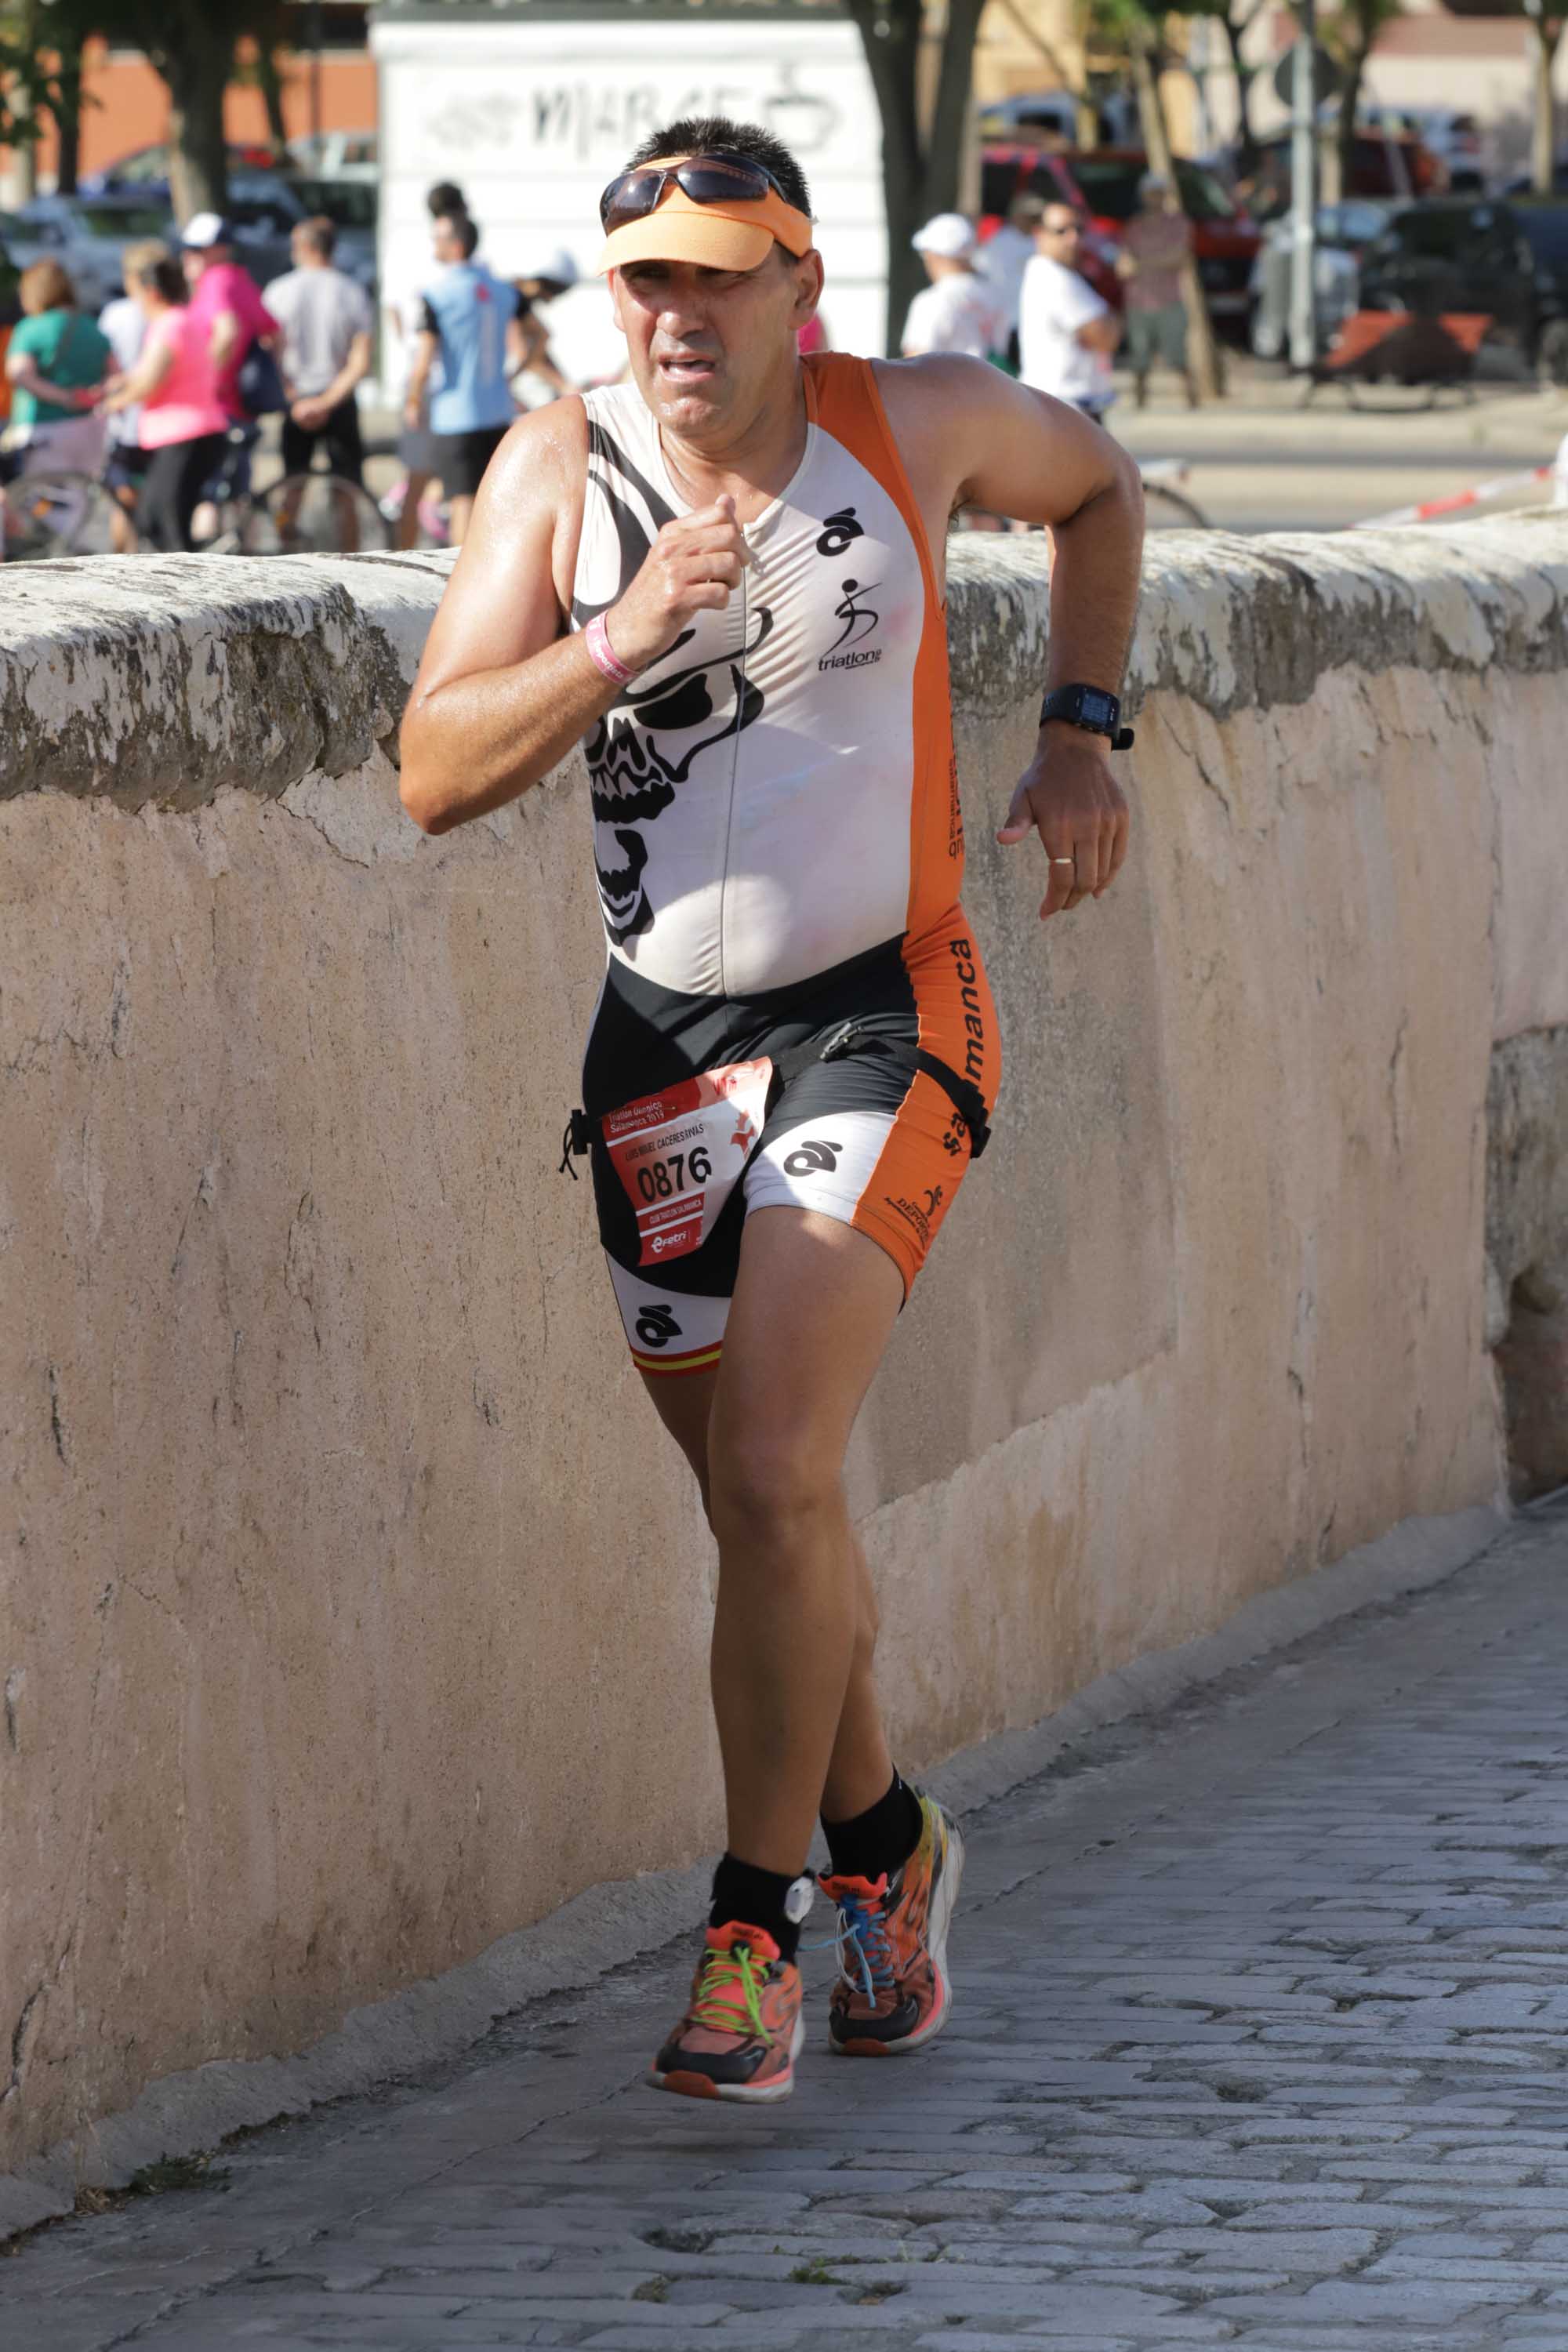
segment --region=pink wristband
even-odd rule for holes
[[[601,613],[588,623],[583,634],[586,648],[595,666],[606,678],[620,687],[631,683],[636,674],[621,661],[609,643],[605,616]]]

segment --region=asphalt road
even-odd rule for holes
[[[1482,383],[1470,400],[1448,391],[1428,410],[1411,405],[1423,395],[1373,392],[1381,409],[1352,410],[1340,390],[1320,390],[1306,409],[1298,404],[1298,387],[1280,372],[1231,353],[1229,394],[1222,401],[1190,413],[1169,379],[1156,389],[1146,410],[1133,408],[1130,377],[1119,377],[1121,395],[1109,418],[1112,431],[1142,459],[1179,460],[1189,469],[1183,488],[1215,527],[1242,532],[1339,530],[1397,508],[1457,492],[1497,476],[1550,463],[1568,427],[1568,391],[1545,394],[1512,382]],[[379,496],[401,471],[394,456],[397,420],[391,410],[367,409],[363,422],[374,456],[366,468],[369,487]],[[1547,486],[1526,487],[1479,510],[1488,515],[1547,501]]]
[[[1483,384],[1468,402],[1449,392],[1430,410],[1416,410],[1409,394],[1373,391],[1366,396],[1386,404],[1377,411],[1351,409],[1340,389],[1321,389],[1307,408],[1299,407],[1296,387],[1275,372],[1233,362],[1232,391],[1225,400],[1192,413],[1170,389],[1158,390],[1142,413],[1132,406],[1130,384],[1110,414],[1110,427],[1142,459],[1179,458],[1189,467],[1184,489],[1215,526],[1240,532],[1336,530],[1404,506],[1455,493],[1492,478],[1549,463],[1568,429],[1568,393],[1545,394],[1512,383]],[[1525,488],[1479,511],[1491,514],[1547,501],[1547,485]]]

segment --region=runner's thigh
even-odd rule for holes
[[[756,1208],[747,1218],[712,1409],[710,1443],[715,1479],[773,1496],[795,1485],[837,1478],[849,1433],[904,1300],[900,1267],[879,1244],[843,1222],[789,1206]]]

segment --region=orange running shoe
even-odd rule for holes
[[[706,1950],[694,1978],[690,2006],[658,2053],[648,2078],[654,2087],[687,2095],[753,2103],[773,2102],[789,2096],[795,2087],[795,2061],[805,2037],[800,1969],[782,1958],[775,1940],[763,1929],[735,1922],[706,1930]]]
[[[956,1826],[932,1798],[921,1795],[922,1831],[914,1851],[890,1879],[885,1872],[874,1883],[862,1877],[823,1875],[820,1884],[837,1906],[838,1977],[830,2000],[830,2045],[839,2054],[884,2055],[913,2051],[937,2035],[951,2013],[952,1990],[946,1964],[947,1936],[963,1866],[964,1848]]]

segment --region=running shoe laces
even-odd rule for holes
[[[830,1888],[837,1906],[836,1945],[839,1971],[848,1984],[857,1985],[874,2006],[879,1992],[895,1988],[894,1962],[885,1905],[889,1879],[884,1872],[875,1884],[863,1880],[833,1880]]]
[[[778,1948],[763,1932],[732,1922],[721,1929],[708,1929],[709,1947],[689,2014],[689,2021],[713,2032],[752,2035],[770,2047],[775,2038],[761,2015],[760,1994],[772,1961],[779,1958]],[[755,1938],[757,1948],[741,1937]]]

